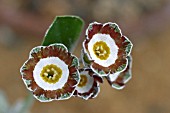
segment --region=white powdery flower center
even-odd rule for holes
[[[89,90],[93,87],[94,79],[94,78],[89,75],[88,72],[89,71],[84,71],[80,73],[80,77],[82,74],[84,76],[85,75],[87,79],[87,81],[85,85],[81,87],[79,85],[75,87],[77,88],[75,88],[78,92],[79,93],[84,93],[89,92]]]
[[[118,49],[119,49],[115,42],[110,36],[111,35],[105,34],[97,33],[99,34],[95,34],[92,38],[88,44],[88,47],[89,53],[91,57],[94,61],[96,63],[104,67],[107,67],[115,63],[116,60],[118,56]],[[95,54],[95,53],[93,49],[94,44],[98,43],[96,42],[101,42],[99,41],[105,42],[109,48],[110,49],[110,53],[108,58],[104,60],[99,59]]]
[[[61,60],[57,57],[50,57],[41,59],[40,60],[36,65],[33,71],[33,75],[34,79],[38,86],[45,90],[54,90],[61,89],[67,81],[68,80],[69,72],[68,65],[66,65],[64,61]],[[51,83],[51,84],[47,82],[45,82],[41,76],[41,72],[43,68],[44,67],[48,65],[52,65],[51,64],[55,65],[61,69],[62,70],[62,74],[61,77],[58,82],[54,83],[55,84]]]

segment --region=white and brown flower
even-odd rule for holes
[[[79,62],[77,58],[70,53],[68,51],[66,47],[62,44],[52,44],[48,46],[40,46],[36,47],[31,50],[29,58],[24,64],[21,68],[20,70],[22,77],[23,80],[28,89],[33,92],[35,98],[42,102],[46,102],[54,100],[61,100],[68,99],[72,96],[77,84],[79,83],[80,77],[78,70]]]
[[[102,83],[103,81],[103,79],[97,75],[90,69],[81,69],[79,70],[80,74],[80,81],[78,85],[77,84],[76,89],[74,93],[74,96],[77,96],[86,100],[89,99],[95,98],[98,94],[100,91],[99,83]]]
[[[130,56],[126,57],[128,58],[128,65],[126,69],[122,72],[116,72],[118,73],[108,75],[106,78],[111,86],[116,89],[123,89],[124,88],[126,83],[132,78],[132,74],[131,70],[132,66],[132,57]]]
[[[117,72],[121,72],[125,70],[127,66],[127,56],[129,56],[131,52],[132,46],[133,46],[131,42],[126,36],[122,35],[121,31],[118,26],[117,24],[109,22],[104,24],[103,24],[95,22],[93,23],[91,23],[86,31],[86,38],[84,42],[83,43],[83,52],[82,56],[84,65],[89,67],[96,73],[101,76],[106,76],[111,73],[112,74]]]

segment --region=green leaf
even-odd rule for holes
[[[47,31],[42,44],[43,46],[47,46],[54,43],[61,43],[65,45],[68,49],[69,51],[73,50],[79,37],[80,37],[81,32],[84,25],[84,23],[82,19],[76,16],[57,16],[54,20],[53,22]]]

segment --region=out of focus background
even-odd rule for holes
[[[32,113],[101,113],[105,112],[110,113],[170,113],[170,43],[170,0],[0,0],[0,89],[3,93],[7,100],[10,106],[14,106],[18,100],[24,100],[29,95],[29,91],[26,88],[20,76],[19,69],[28,57],[29,51],[34,47],[40,45],[46,30],[53,20],[56,15],[75,15],[79,16],[85,20],[85,29],[90,22],[97,21],[103,23],[110,21],[115,22],[119,25],[124,35],[126,35],[132,41],[134,45],[132,53],[133,57],[133,78],[128,83],[126,87],[122,90],[118,91],[110,87],[106,80],[101,86],[101,91],[97,98],[86,101],[79,98],[72,98],[66,101],[55,101],[48,103],[41,103],[35,99],[34,102],[30,107],[29,112]],[[84,33],[82,33],[79,44],[74,53],[80,57],[81,43],[84,38]],[[2,110],[5,103],[1,101],[0,108]],[[0,98],[2,101],[5,97]],[[8,113],[4,111],[3,113]]]

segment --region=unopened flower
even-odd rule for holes
[[[118,89],[123,89],[124,88],[126,83],[131,79],[132,75],[131,69],[132,67],[132,57],[130,56],[128,56],[128,65],[126,69],[122,72],[118,72],[113,74],[110,74],[110,75],[106,77],[109,83],[113,88]]]
[[[82,98],[86,100],[88,99],[95,98],[98,94],[100,91],[99,83],[102,83],[103,81],[103,79],[95,74],[91,69],[81,69],[79,70],[80,74],[80,81],[78,85],[76,87],[76,91],[75,89],[74,95]]]
[[[121,72],[125,70],[127,66],[127,56],[129,56],[131,52],[132,47],[132,43],[131,42],[126,36],[122,35],[121,31],[118,26],[117,24],[109,22],[104,24],[103,24],[95,22],[93,23],[91,23],[86,31],[86,39],[83,43],[83,64],[89,67],[96,73],[101,76],[106,76],[111,73],[112,74],[117,72]]]
[[[22,77],[23,80],[28,89],[33,92],[35,98],[42,102],[46,102],[54,100],[61,100],[68,99],[72,96],[76,86],[79,82],[80,78],[79,73],[77,67],[78,69],[79,62],[77,58],[70,53],[68,51],[66,47],[62,44],[52,44],[48,46],[40,46],[36,47],[31,50],[29,58],[24,64],[21,68],[20,70]]]

